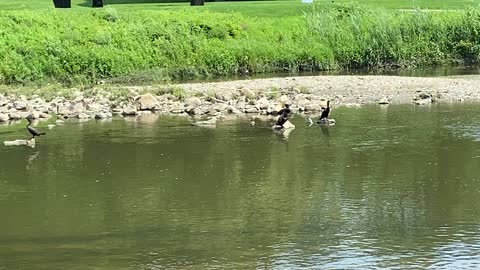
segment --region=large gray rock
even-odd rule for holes
[[[85,110],[85,108],[83,102],[77,102],[70,106],[70,111],[75,114],[79,114],[84,112]]]
[[[32,114],[29,112],[15,112],[10,114],[10,118],[16,120],[24,119],[28,116]]]
[[[200,106],[202,104],[201,100],[197,97],[191,97],[189,98],[185,101],[186,105],[194,108]]]
[[[229,90],[222,90],[215,93],[215,97],[220,100],[227,101],[234,99],[235,95],[235,93],[233,91]]]
[[[247,98],[252,100],[256,98],[256,94],[252,91],[253,90],[247,89],[246,88],[241,90],[241,94]]]
[[[257,109],[261,110],[265,110],[269,108],[270,107],[270,103],[266,97],[262,97],[256,101],[256,105],[254,105],[258,108]]]
[[[152,94],[148,93],[137,97],[136,100],[136,104],[138,109],[141,110],[155,110],[161,107],[157,100]]]
[[[250,105],[247,105],[245,108],[245,113],[258,113],[258,109],[254,106]]]
[[[7,114],[0,113],[0,122],[5,122],[9,121],[9,117],[10,118]]]
[[[24,110],[26,109],[28,104],[27,103],[26,101],[16,101],[13,103],[13,107],[17,110]]]

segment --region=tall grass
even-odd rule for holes
[[[422,10],[404,11],[364,8],[352,5],[343,5],[328,9],[318,8],[314,11],[305,14],[309,29],[315,34],[318,34],[319,42],[332,49],[337,64],[342,67],[374,67],[387,65],[414,66],[426,66],[457,62],[472,64],[478,64],[480,60],[480,8],[470,8],[464,11],[436,12],[430,12]]]
[[[280,71],[285,72],[355,67],[374,67],[388,65],[421,66],[455,62],[479,63],[480,59],[480,9],[473,9],[463,12],[405,12],[365,9],[355,6],[349,5],[315,9],[301,17],[275,18],[253,18],[240,15],[194,11],[117,11],[110,8],[88,11],[16,11],[0,12],[0,84],[23,84],[57,82],[68,84],[92,83],[99,80],[116,78],[144,80],[203,77],[234,74],[256,73]]]

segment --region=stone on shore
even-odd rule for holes
[[[136,104],[138,109],[141,110],[156,110],[160,108],[160,105],[157,100],[152,94],[148,93],[147,94],[141,95],[136,98]]]
[[[10,118],[7,114],[5,114],[1,113],[0,116],[0,122],[8,122]]]

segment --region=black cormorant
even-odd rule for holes
[[[40,132],[33,127],[31,126],[32,122],[31,118],[27,117],[26,120],[27,118],[28,123],[26,127],[29,132],[32,136],[32,140],[33,139],[37,136],[46,135],[46,133],[44,132]]]
[[[319,120],[324,121],[324,120],[328,120],[328,118],[330,111],[330,105],[329,107],[330,101],[327,101],[327,107],[323,110],[319,119]]]
[[[277,126],[281,126],[283,129],[283,126],[288,119],[288,115],[292,112],[291,111],[288,104],[285,104],[285,108],[282,109],[277,113],[280,114],[280,115],[278,119],[276,124]]]

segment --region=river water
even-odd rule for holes
[[[48,131],[47,136],[38,138],[36,148],[0,146],[0,269],[330,269],[480,269],[480,107],[477,103],[420,107],[411,105],[367,106],[360,108],[338,108],[331,113],[338,125],[331,127],[306,126],[304,117],[296,116],[291,121],[297,126],[288,137],[272,133],[271,122],[258,120],[252,127],[248,118],[221,121],[216,129],[192,127],[188,118],[147,116],[101,122],[71,122]],[[0,141],[27,137],[26,129],[20,124],[0,127]],[[39,129],[46,129],[47,123],[40,123]]]

